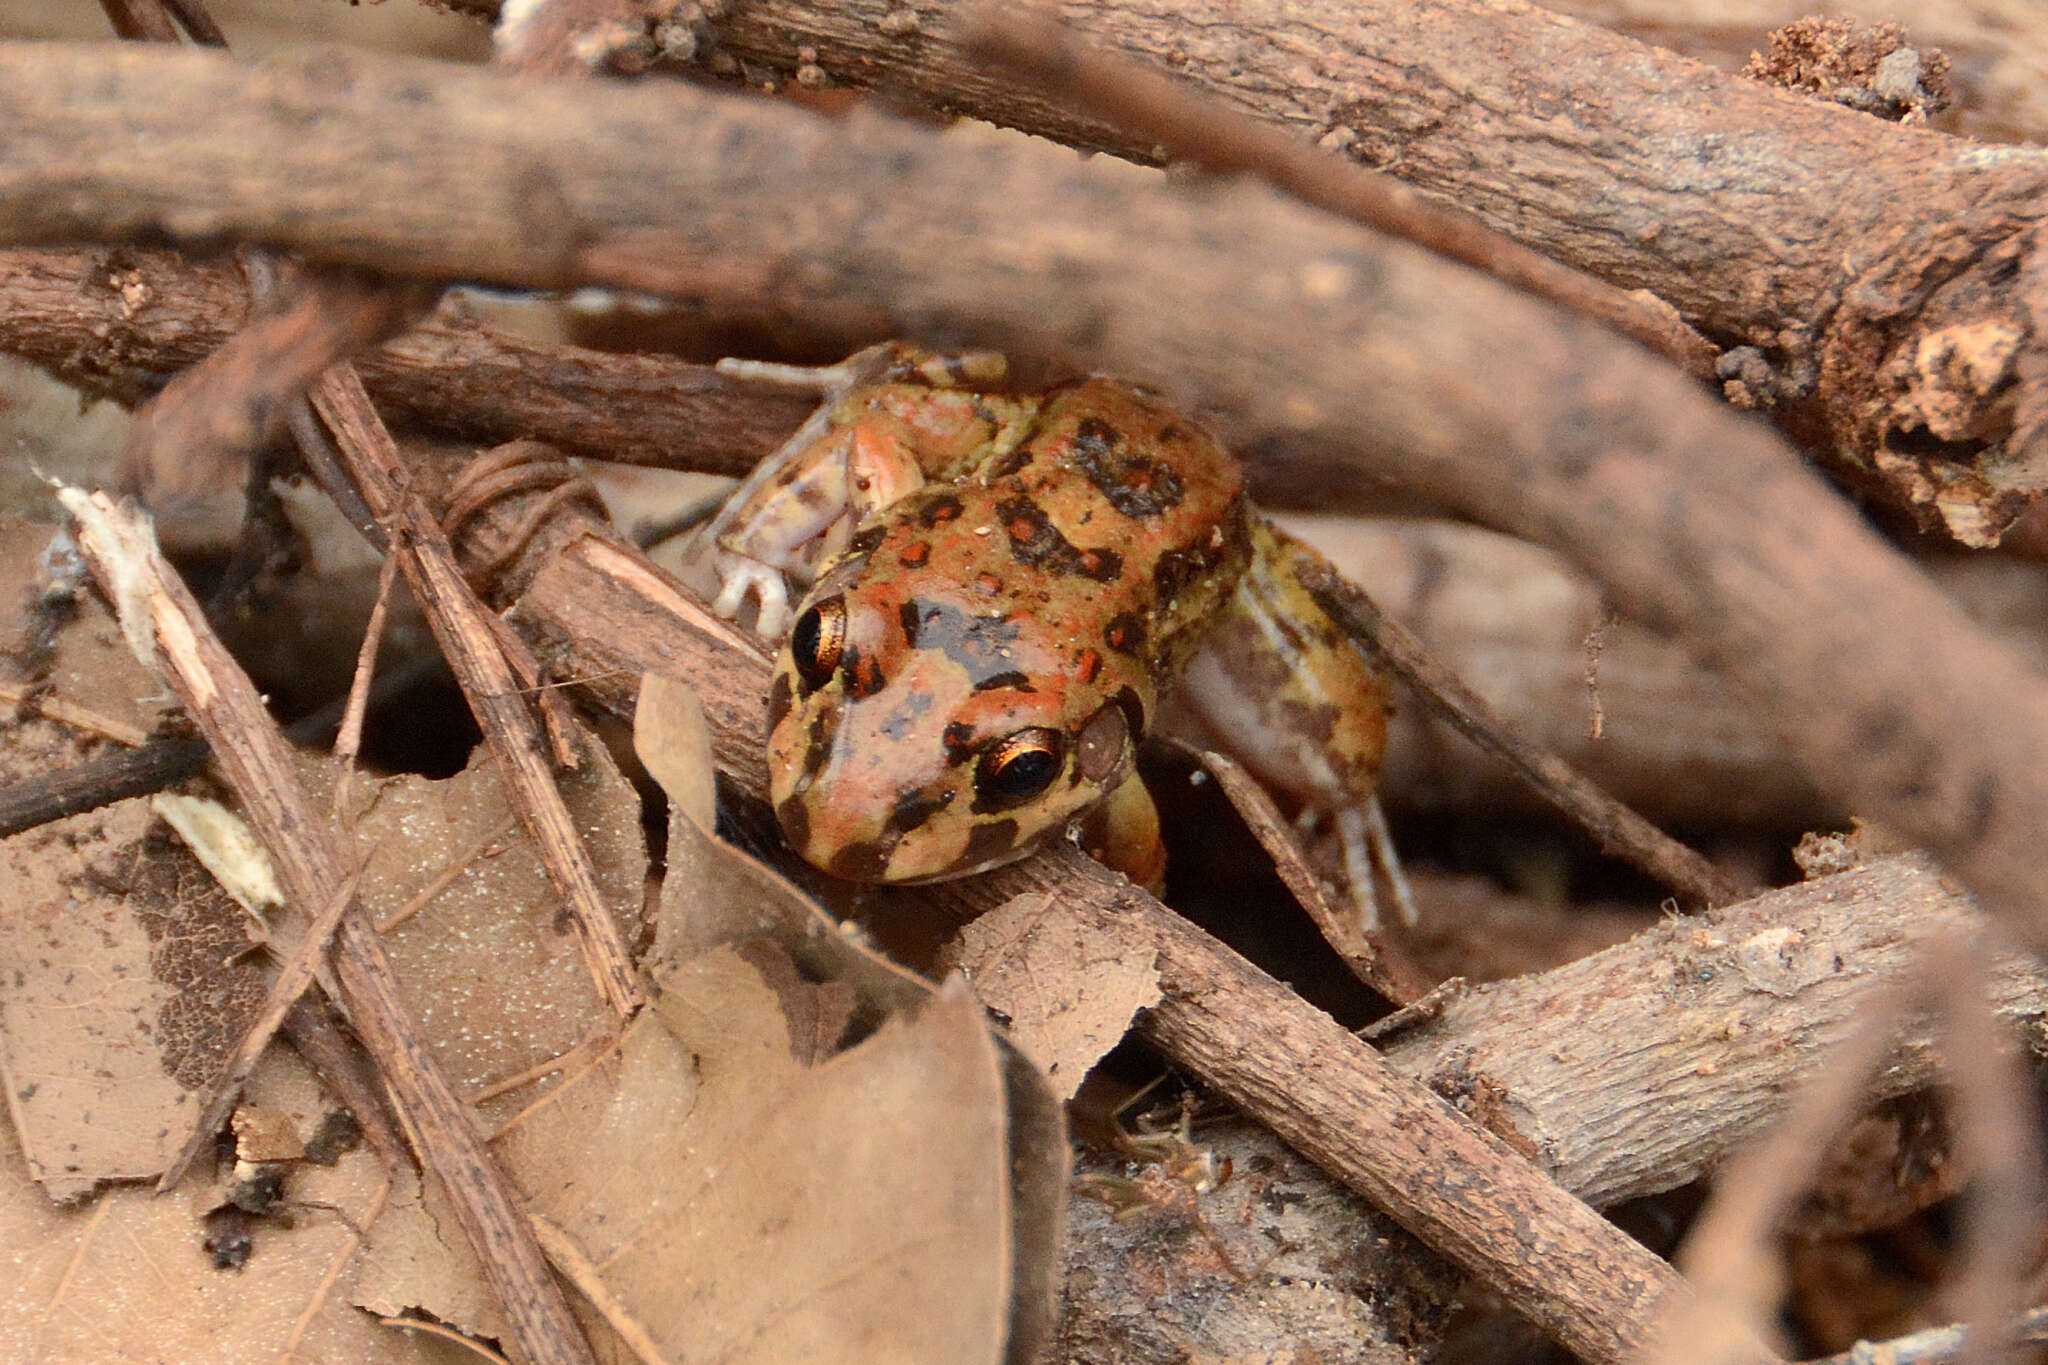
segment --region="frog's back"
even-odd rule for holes
[[[1249,555],[1248,516],[1240,470],[1214,439],[1158,402],[1122,384],[1098,377],[1064,388],[1046,400],[1030,440],[982,469],[978,480],[991,489],[1013,562],[1028,568],[1081,572],[1050,605],[1054,613],[1099,620],[1105,641],[1148,673],[1155,686],[1176,673],[1227,598]]]

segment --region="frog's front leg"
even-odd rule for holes
[[[766,639],[778,640],[787,629],[790,612],[789,580],[810,576],[820,559],[842,547],[848,529],[873,512],[921,488],[926,478],[917,458],[888,436],[858,421],[839,425],[828,419],[806,426],[765,462],[768,478],[750,477],[703,533],[721,589],[712,606],[724,618],[736,618],[750,596],[758,603],[755,632]],[[821,553],[806,553],[823,542]]]
[[[1167,857],[1155,802],[1140,776],[1134,771],[1080,820],[1079,845],[1094,859],[1157,895],[1163,888]]]
[[[1260,519],[1253,524],[1251,559],[1219,619],[1183,672],[1173,699],[1270,790],[1287,791],[1314,809],[1332,814],[1353,896],[1368,929],[1376,926],[1372,851],[1376,843],[1374,789],[1385,742],[1389,682],[1300,587],[1295,570],[1305,562],[1321,563],[1318,553]]]

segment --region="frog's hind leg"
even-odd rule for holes
[[[1269,790],[1287,792],[1334,825],[1354,903],[1366,929],[1379,927],[1374,864],[1386,870],[1400,914],[1408,919],[1412,905],[1373,793],[1384,744],[1390,681],[1319,608],[1295,576],[1302,564],[1322,562],[1316,552],[1261,520],[1253,524],[1251,563],[1183,673],[1173,700]]]

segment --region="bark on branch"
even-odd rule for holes
[[[678,89],[549,86],[418,62],[319,50],[248,68],[209,54],[43,45],[0,50],[0,242],[172,237],[191,243],[250,240],[398,273],[548,286],[594,282],[686,294],[777,321],[1062,357],[1148,382],[1219,430],[1270,478],[1316,476],[1327,501],[1381,477],[1409,483],[1473,516],[1558,547],[1599,578],[1622,609],[1677,634],[1747,689],[1794,752],[1847,804],[1930,846],[1994,908],[2048,942],[2048,694],[2014,659],[1982,635],[1767,431],[1736,416],[1613,336],[1423,256],[1240,185],[1182,190],[1132,168],[1003,140],[940,135],[862,116],[830,125],[793,110]]]
[[[1746,403],[1797,402],[1793,420],[1852,476],[1972,544],[1992,544],[2048,479],[2048,150],[1984,145],[1891,123],[1736,77],[1516,0],[1396,0],[1167,4],[1138,0],[1064,0],[1055,10],[1084,35],[1357,161],[1444,196],[1509,236],[1613,284],[1651,290],[1734,353],[1723,364],[1733,394]],[[700,26],[696,59],[710,69],[748,78],[878,86],[945,109],[1143,160],[1157,155],[1149,142],[1087,120],[993,73],[954,40],[977,6],[965,0],[919,6],[915,25],[892,22],[897,0],[757,0]]]

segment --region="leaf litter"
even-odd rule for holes
[[[1052,1333],[1067,1157],[1058,1104],[958,982],[937,991],[868,950],[780,878],[709,834],[709,761],[683,704],[682,738],[648,740],[668,781],[703,789],[674,801],[667,882],[655,924],[642,920],[646,868],[637,795],[602,754],[562,782],[628,940],[650,940],[656,1003],[621,1033],[593,989],[537,859],[510,818],[487,760],[442,783],[409,777],[354,783],[348,816],[366,863],[361,903],[379,923],[433,1053],[467,1094],[543,1231],[606,1358],[762,1361],[796,1357],[962,1362],[1028,1359]],[[48,983],[92,981],[94,993],[40,1009],[10,980],[0,1055],[50,1062],[57,1013],[73,1028],[74,1096],[53,1085],[26,1121],[17,1095],[38,1083],[9,1073],[14,1128],[39,1140],[39,1189],[13,1131],[0,1136],[0,1237],[10,1263],[0,1319],[0,1355],[10,1358],[424,1360],[449,1347],[378,1327],[372,1314],[420,1313],[489,1340],[502,1324],[432,1177],[388,1176],[365,1150],[326,1168],[293,1158],[311,1142],[321,1091],[293,1054],[274,1047],[254,1073],[233,1127],[241,1150],[160,1200],[127,1183],[160,1171],[240,1030],[229,987],[152,974],[143,916],[154,913],[235,984],[245,1012],[260,1004],[265,977],[249,920],[140,800],[17,836],[0,853],[36,863],[49,887],[38,916],[9,915],[11,961],[40,946]],[[162,1047],[164,1011],[181,1003],[211,1023],[211,1043],[179,1072]],[[254,1174],[282,1173],[274,1209],[237,1210]],[[215,1266],[223,1240],[243,1244],[234,1274]],[[81,1162],[72,1150],[89,1137],[114,1149]],[[330,789],[336,773],[309,758],[308,780]],[[77,864],[52,878],[58,844]],[[135,669],[135,696],[155,690]]]

